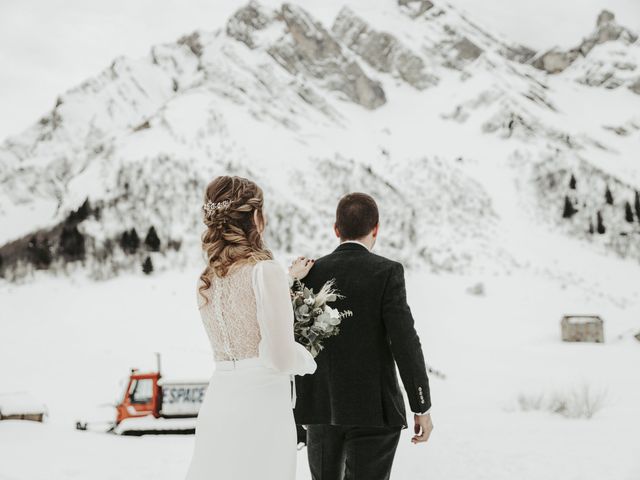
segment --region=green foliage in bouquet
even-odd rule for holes
[[[324,340],[339,333],[342,319],[354,315],[350,310],[340,311],[327,305],[342,297],[334,287],[334,280],[327,281],[317,294],[307,287],[299,280],[295,279],[291,287],[292,304],[294,312],[294,332],[295,340],[306,348],[315,358],[322,350]]]

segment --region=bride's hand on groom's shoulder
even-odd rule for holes
[[[430,413],[425,415],[414,415],[414,431],[415,435],[412,437],[411,441],[413,444],[417,444],[427,442],[433,429],[433,425]]]
[[[315,260],[313,259],[302,256],[300,256],[292,262],[289,268],[289,275],[294,278],[302,279],[308,274],[309,270],[313,267]]]

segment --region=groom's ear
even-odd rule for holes
[[[337,226],[338,225],[334,223],[334,232],[336,236],[336,237],[340,238],[340,232]]]
[[[372,231],[372,234],[373,238],[376,238],[379,232],[379,224],[378,222]]]

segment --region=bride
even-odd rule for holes
[[[296,470],[297,437],[292,408],[295,398],[291,382],[293,375],[312,374],[316,368],[315,360],[304,347],[294,341],[293,318],[287,273],[273,258],[272,253],[264,247],[262,236],[266,226],[262,190],[252,181],[239,177],[219,176],[206,187],[203,209],[206,228],[202,235],[202,247],[207,259],[206,267],[198,279],[197,294],[199,311],[213,350],[215,367],[197,419],[194,450],[185,480],[256,480],[294,480]],[[314,262],[303,258],[292,264],[290,274],[302,279]]]

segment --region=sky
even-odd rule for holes
[[[212,30],[222,26],[231,13],[248,2],[235,0],[34,0],[1,0],[0,5],[0,134],[0,140],[21,132],[53,107],[57,96],[108,66],[115,57],[122,55],[136,57],[145,55],[153,44],[173,41],[182,35],[197,29]],[[615,13],[619,22],[640,32],[640,0],[501,0],[451,0],[445,2],[465,11],[477,23],[516,42],[538,49],[546,49],[555,45],[572,46],[592,30],[598,13],[605,7]],[[304,0],[304,7],[328,26],[341,7],[346,4],[355,10],[378,7],[396,0]],[[262,4],[275,5],[282,3],[277,0],[262,0]]]

